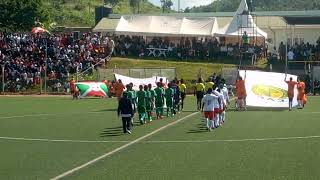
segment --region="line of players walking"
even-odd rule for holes
[[[164,115],[164,111],[166,108],[166,116],[170,117],[182,111],[184,107],[184,101],[186,97],[186,90],[187,88],[182,78],[180,81],[174,80],[167,84],[167,87],[160,78],[160,82],[157,82],[157,87],[153,90],[151,84],[147,85],[139,85],[139,91],[134,91],[132,82],[126,86],[126,90],[123,94],[121,99],[119,100],[118,115],[122,117],[123,127],[123,132],[131,134],[131,128],[132,130],[134,116],[137,111],[138,114],[138,118],[141,125],[142,125],[153,120],[153,113],[155,110],[156,119],[162,119]],[[194,88],[194,94],[197,98],[197,110],[204,113],[205,121],[205,125],[209,132],[225,123],[226,108],[230,103],[229,93],[223,79],[218,85],[209,80],[205,84],[200,77]]]
[[[194,94],[196,95],[197,99],[197,108],[200,112],[200,110],[204,113],[205,121],[205,126],[207,127],[208,131],[212,131],[213,129],[217,128],[223,124],[225,122],[226,112],[227,107],[230,103],[229,93],[227,88],[225,84],[223,79],[220,84],[217,85],[210,81],[208,81],[205,85],[203,82],[201,78],[199,78],[198,81],[195,86],[195,90]]]
[[[169,117],[173,116],[183,110],[184,106],[184,102],[186,95],[186,86],[183,79],[179,81],[175,80],[171,81],[166,87],[166,85],[161,78],[159,83],[157,81],[157,87],[153,90],[151,84],[139,86],[139,91],[134,91],[132,82],[126,86],[126,91],[122,93],[122,97],[119,101],[118,112],[119,117],[121,114],[123,125],[123,132],[131,134],[131,128],[132,130],[134,116],[137,111],[138,115],[138,118],[141,125],[142,125],[153,120],[153,112],[155,111],[156,115],[156,119],[162,119],[164,115],[164,111],[166,108],[166,116]]]

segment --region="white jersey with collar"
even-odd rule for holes
[[[216,107],[214,108],[218,108],[223,109],[224,99],[224,98],[223,94],[217,91],[217,89],[213,91],[213,94],[217,96],[218,96],[217,103]]]
[[[213,94],[206,94],[202,100],[203,105],[204,103],[203,111],[207,112],[214,111],[215,105],[218,98],[219,97]]]
[[[227,102],[229,102],[229,95],[227,87],[223,87],[221,90],[222,93],[224,98],[223,100],[226,106]]]

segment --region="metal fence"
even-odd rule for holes
[[[238,75],[238,67],[223,67],[221,71],[221,75],[224,80],[225,78],[226,84],[231,85],[235,85],[236,80]]]
[[[135,78],[148,78],[154,76],[160,76],[168,78],[170,80],[172,80],[177,76],[175,68],[131,68],[129,69],[98,69],[97,72],[97,78],[99,81],[104,80],[113,80],[114,78],[114,73],[130,77]]]

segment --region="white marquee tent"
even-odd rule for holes
[[[116,28],[115,33],[119,35],[129,35],[152,36],[213,36],[218,30],[218,26],[217,19],[213,17],[205,18],[191,18],[183,17],[161,16],[143,16],[137,15],[139,16],[122,16]]]
[[[243,35],[244,32],[247,32],[248,36],[254,36],[267,38],[267,33],[262,30],[258,27],[257,26],[251,14],[250,14],[246,0],[242,0],[239,6],[230,23],[218,31],[215,35],[218,36],[227,36],[225,37],[232,36],[236,36]]]

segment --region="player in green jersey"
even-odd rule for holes
[[[152,109],[152,98],[151,93],[147,85],[144,86],[144,90],[146,93],[146,108],[147,118],[150,123],[152,120],[152,113],[151,115]]]
[[[172,116],[173,116],[174,112],[173,106],[174,104],[174,90],[171,83],[169,83],[168,87],[165,91],[166,102],[167,110],[167,117]]]
[[[163,115],[164,100],[164,96],[165,94],[164,90],[161,86],[161,84],[159,81],[157,84],[157,88],[154,89],[156,95],[155,98],[155,103],[157,119],[161,119]]]

